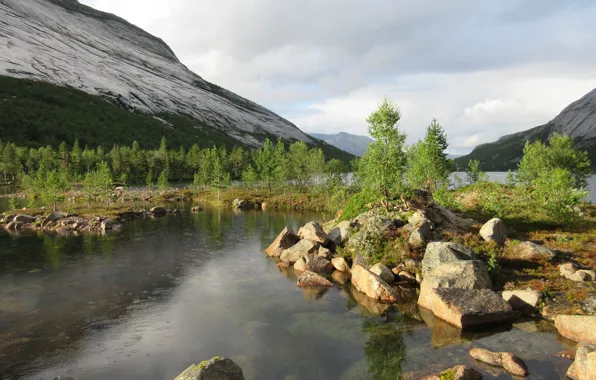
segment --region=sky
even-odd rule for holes
[[[261,104],[293,122],[305,132],[367,134],[366,118],[385,96],[398,103],[402,113],[400,125],[411,144],[424,136],[426,127],[435,117],[446,130],[450,143],[450,154],[466,154],[479,144],[494,141],[501,136],[547,123],[565,107],[596,87],[596,50],[593,45],[596,34],[596,2],[589,0],[529,0],[523,1],[461,0],[440,1],[432,0],[216,0],[80,0],[85,4],[120,16],[164,40],[187,67],[205,79]]]

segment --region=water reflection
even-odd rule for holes
[[[465,363],[470,344],[480,343],[495,349],[521,347],[535,369],[553,378],[566,370],[547,363],[551,354],[560,351],[562,346],[553,333],[542,329],[532,333],[516,327],[508,331],[464,339],[448,332],[436,335],[436,324],[417,311],[415,291],[404,289],[399,305],[378,305],[353,289],[347,276],[338,272],[331,276],[335,286],[329,289],[301,289],[296,286],[296,274],[292,268],[279,267],[262,252],[286,224],[294,228],[318,216],[313,215],[250,211],[240,213],[206,208],[205,212],[129,222],[121,233],[96,236],[55,237],[35,234],[11,235],[0,232],[0,378],[51,379],[59,375],[78,379],[169,379],[196,361],[216,355],[228,356],[240,364],[249,379],[395,379],[400,373],[428,367],[433,364],[443,366]]]

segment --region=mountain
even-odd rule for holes
[[[65,136],[70,144],[76,136],[87,144],[129,142],[133,135],[148,144],[157,145],[162,134],[172,141],[187,145],[196,142],[203,144],[220,143],[257,147],[267,138],[291,141],[301,140],[312,146],[320,146],[329,156],[349,156],[335,148],[312,138],[286,119],[253,102],[205,80],[184,66],[165,42],[117,16],[99,11],[73,0],[0,0],[0,115],[0,138],[33,145],[47,143]]]
[[[329,134],[311,133],[311,136],[315,137],[337,147],[342,150],[357,156],[363,156],[367,149],[369,144],[374,141],[370,138],[366,136],[350,134],[343,132],[335,134]]]
[[[523,151],[526,141],[546,141],[554,132],[569,135],[574,141],[575,147],[588,152],[593,166],[596,170],[596,88],[578,100],[566,107],[560,114],[547,124],[524,131],[502,137],[495,142],[477,146],[471,153],[455,160],[459,168],[464,168],[472,158],[480,161],[482,169],[488,171],[502,171],[516,168],[523,155]]]

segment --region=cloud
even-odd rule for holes
[[[87,4],[117,14],[164,39],[188,67],[203,77],[262,104],[290,119],[306,131],[366,133],[365,117],[385,95],[401,103],[403,113],[402,126],[413,142],[424,133],[424,128],[434,116],[443,123],[449,134],[453,153],[466,153],[474,144],[494,140],[503,134],[522,130],[547,122],[568,104],[596,86],[596,51],[592,48],[596,27],[596,3],[586,0],[525,2],[496,2],[488,0],[454,0],[450,2],[381,0],[304,0],[298,1],[258,0],[168,0],[81,0]]]

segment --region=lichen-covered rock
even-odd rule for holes
[[[537,307],[542,299],[542,293],[536,290],[527,289],[525,290],[521,290],[503,291],[502,295],[503,299],[511,305],[514,310],[533,309]]]
[[[473,260],[476,255],[472,250],[459,243],[447,242],[434,242],[427,245],[424,257],[422,261],[422,273],[425,275],[442,264],[449,262],[463,260]]]
[[[344,257],[336,257],[331,260],[331,262],[337,271],[348,273],[350,272],[350,267]]]
[[[309,254],[302,257],[294,264],[294,269],[300,271],[311,271],[317,273],[332,273],[335,269],[332,263],[328,260],[322,257],[313,254]]]
[[[298,242],[298,243],[283,251],[280,256],[280,260],[287,262],[294,263],[304,256],[310,253],[315,253],[318,248],[318,244],[310,240],[304,239]]]
[[[329,260],[331,259],[333,255],[330,249],[320,246],[317,253],[318,256],[326,259]]]
[[[492,241],[499,245],[504,245],[506,237],[506,229],[505,225],[501,219],[495,218],[485,223],[482,227],[479,233],[482,238],[486,241]]]
[[[215,357],[209,360],[205,361],[198,364],[194,364],[189,367],[173,380],[244,380],[244,376],[241,368],[230,359],[221,357]]]
[[[286,226],[266,250],[267,254],[272,257],[279,257],[283,251],[288,249],[295,245],[300,240],[298,236]]]
[[[552,261],[556,257],[556,253],[552,250],[548,248],[541,245],[536,244],[532,242],[522,242],[515,248],[514,253],[516,259],[528,261],[541,261],[539,260]]]
[[[356,288],[358,290],[373,299],[382,302],[392,303],[397,301],[397,295],[393,289],[377,275],[360,265],[356,264],[351,270],[352,274],[351,282]]]
[[[483,378],[482,374],[476,370],[472,368],[463,365],[459,365],[454,367],[437,374],[423,377],[422,380],[482,380]]]
[[[427,219],[423,219],[417,223],[413,225],[412,231],[408,240],[409,245],[414,248],[422,248],[431,239],[432,223]]]
[[[473,260],[467,261],[453,261],[445,263],[436,268],[425,276],[420,286],[420,293],[418,303],[419,305],[432,310],[432,302],[431,298],[433,289],[440,288],[477,289],[490,289],[492,285],[488,271],[484,262]]]
[[[524,377],[528,375],[528,371],[527,366],[523,360],[509,352],[492,352],[483,348],[472,348],[469,353],[471,357],[479,361],[495,366],[504,368],[508,372],[516,376]]]
[[[596,344],[582,343],[579,344],[576,352],[574,361],[567,371],[567,377],[568,377],[574,380],[596,380]]]
[[[480,326],[488,324],[497,324],[510,322],[514,316],[511,306],[494,292],[488,289],[469,289],[447,288],[437,288],[432,290],[431,303],[433,312],[435,316],[461,328]]]
[[[299,277],[296,284],[300,287],[333,287],[332,283],[322,276],[316,273],[309,271],[304,271]]]
[[[596,316],[566,315],[559,315],[555,317],[555,326],[560,334],[566,338],[578,342],[583,342],[596,344]]]
[[[374,265],[368,270],[377,275],[385,282],[389,285],[392,285],[395,281],[395,277],[392,271],[382,263],[378,263]]]
[[[352,230],[353,226],[352,222],[348,221],[342,221],[334,228],[329,232],[328,236],[331,241],[337,246],[343,246],[348,240]]]
[[[317,222],[309,222],[301,228],[298,232],[298,236],[302,239],[306,239],[316,243],[320,243],[321,245],[325,245],[329,241],[329,237],[324,231],[321,225]]]

